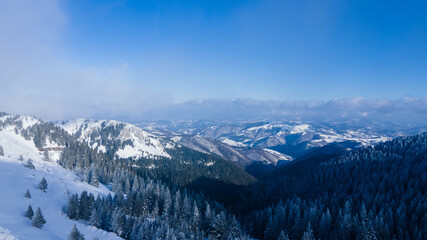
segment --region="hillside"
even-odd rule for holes
[[[427,133],[408,137],[401,137],[370,147],[358,149],[334,158],[308,158],[281,166],[279,170],[262,183],[249,189],[236,207],[240,212],[249,211],[243,218],[252,236],[264,239],[277,239],[281,231],[288,232],[291,239],[299,239],[309,231],[317,239],[424,239],[426,235],[427,203]]]
[[[106,196],[110,191],[104,186],[95,187],[84,182],[72,172],[64,169],[54,161],[45,161],[44,153],[37,148],[33,141],[27,140],[22,136],[17,134],[10,124],[0,130],[0,146],[2,146],[4,152],[4,156],[0,156],[0,189],[2,189],[2,196],[0,199],[0,239],[66,239],[71,230],[72,226],[76,223],[78,229],[84,234],[87,239],[91,239],[96,237],[100,239],[121,239],[114,234],[103,231],[72,220],[68,219],[63,211],[63,207],[68,203],[68,197],[72,194],[86,191],[95,195]],[[39,206],[42,211],[43,215],[46,220],[46,224],[40,229],[36,228],[31,225],[31,220],[27,219],[24,214],[27,209],[28,205],[32,205],[34,212]],[[40,122],[32,118],[26,117],[19,117],[23,124],[21,128],[26,129]],[[43,177],[47,180],[48,186],[46,193],[36,188]],[[23,166],[32,158],[35,169],[31,169]],[[32,195],[30,199],[24,197],[25,193],[28,189]],[[54,158],[58,156],[56,151],[52,151],[50,157]],[[4,125],[5,120],[10,117],[4,116],[1,119]],[[52,144],[48,147],[53,148]]]
[[[131,124],[109,120],[100,120],[79,119],[72,121],[68,121],[58,122],[56,125],[62,128],[81,142],[87,143],[91,148],[113,155],[115,159],[122,158],[130,158],[137,159],[142,157],[147,158],[165,157],[170,158],[166,150],[177,147],[172,141],[157,137]]]

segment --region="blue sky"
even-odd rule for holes
[[[64,9],[68,14],[70,22],[66,30],[65,44],[73,57],[79,62],[83,61],[87,64],[103,64],[107,66],[127,62],[132,73],[132,80],[143,85],[151,82],[152,90],[169,92],[168,86],[172,87],[176,98],[185,99],[212,97],[227,98],[246,97],[284,99],[327,99],[353,96],[394,98],[408,95],[424,98],[426,93],[427,59],[427,6],[425,1],[412,2],[390,1],[217,1],[154,1],[96,1],[89,4],[85,1],[71,1],[64,4]]]
[[[259,101],[279,101],[326,102],[336,99],[368,99],[380,99],[392,102],[398,99],[414,99],[418,106],[414,111],[425,112],[427,90],[427,1],[353,1],[221,0],[167,1],[159,0],[137,1],[123,1],[43,0],[37,3],[31,0],[13,1],[0,1],[0,82],[5,88],[0,107],[6,111],[37,115],[51,119],[75,117],[114,117],[147,118],[146,113],[158,108],[167,109],[173,105],[205,99],[217,100],[252,99]]]

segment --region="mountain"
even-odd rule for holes
[[[208,154],[213,154],[223,159],[231,161],[245,167],[254,163],[258,162],[269,165],[276,165],[280,161],[292,161],[291,157],[271,149],[250,147],[238,142],[233,141],[229,139],[223,139],[222,141],[207,137],[204,137],[200,135],[190,135],[175,133],[167,130],[161,129],[146,128],[146,130],[156,135],[167,138],[181,145],[194,150]]]
[[[194,136],[174,133],[163,129],[142,129],[132,124],[108,120],[99,120],[77,119],[78,120],[57,122],[56,125],[62,128],[81,142],[85,142],[92,148],[102,152],[114,155],[115,159],[126,158],[130,158],[137,159],[142,157],[151,159],[164,157],[171,159],[167,151],[182,146],[207,154],[212,154],[226,160],[237,163],[242,166],[246,166],[256,162],[261,162],[276,165],[278,161],[288,161],[293,159],[286,155],[271,149],[266,149],[250,147],[228,139],[217,140],[197,135]]]
[[[216,156],[195,151],[180,145],[168,139],[153,135],[131,124],[104,120],[99,121],[91,120],[82,120],[57,123],[44,122],[33,118],[16,115],[8,115],[2,112],[0,124],[2,135],[20,135],[25,139],[33,142],[38,150],[43,153],[43,157],[48,161],[58,162],[67,169],[83,171],[98,163],[109,164],[113,161],[117,161],[123,165],[133,168],[142,176],[158,179],[179,186],[186,186],[200,178],[206,178],[218,183],[241,185],[246,185],[256,182],[255,178],[233,163]]]
[[[154,158],[161,157],[170,158],[170,156],[166,150],[178,147],[174,142],[161,138],[155,136],[131,124],[109,120],[99,120],[77,119],[79,120],[58,122],[55,124],[62,128],[81,142],[85,142],[91,147],[104,153],[108,153],[113,154],[116,159],[121,158],[130,158],[137,159],[142,157],[147,158]]]
[[[0,113],[0,188],[5,196],[0,199],[0,239],[65,239],[74,224],[88,238],[109,239],[256,239],[275,240],[288,234],[291,239],[424,239],[426,235],[426,195],[427,133],[384,141],[387,136],[398,135],[409,130],[399,127],[361,126],[354,123],[248,122],[242,123],[230,122],[214,123],[209,121],[173,123],[171,128],[154,128],[152,122],[143,129],[131,124],[105,120],[80,120],[57,123],[46,122],[30,117]],[[296,158],[283,164],[264,164],[271,160],[257,161],[248,157],[247,151],[273,152],[268,149],[280,146],[283,151],[292,151]],[[47,222],[40,230],[32,226],[32,222],[25,217],[28,204],[34,209],[40,208]],[[202,135],[210,131],[219,134],[215,137]],[[265,149],[260,147],[267,143],[276,145]],[[252,143],[239,140],[238,135]],[[247,172],[257,175],[257,180]],[[223,158],[235,159],[234,163]],[[157,126],[166,123],[156,121]],[[411,129],[414,133],[420,129]]]
[[[221,182],[240,185],[244,185],[252,183],[255,179],[233,163],[225,160],[215,155],[207,154],[203,151],[194,151],[163,136],[153,134],[139,128],[132,124],[108,120],[91,120],[80,119],[72,121],[57,122],[56,125],[70,134],[81,143],[85,144],[95,151],[102,153],[116,160],[131,159],[134,168],[138,168],[139,173],[142,175],[163,180],[181,186],[187,185],[201,177],[206,177]]]
[[[394,137],[422,132],[422,128],[413,128],[409,126],[393,123],[364,122],[356,119],[355,121],[336,122],[284,121],[179,121],[147,121],[136,124],[145,129],[167,130],[173,133],[194,136],[198,136],[219,141],[233,146],[275,150],[294,159],[302,156],[312,149],[321,147],[335,143],[340,143],[347,144],[349,149],[354,149],[363,146],[373,145],[390,139]]]
[[[214,187],[220,184],[238,187],[255,181],[255,179],[231,162],[177,145],[176,148],[165,148],[166,155],[147,154],[139,148],[133,152],[137,155],[122,159],[117,152],[126,148],[121,141],[142,141],[150,147],[159,147],[145,138],[144,131],[120,124],[103,122],[96,131],[88,131],[90,136],[84,140],[79,137],[88,135],[71,135],[63,129],[53,124],[32,118],[1,113],[0,119],[0,187],[4,195],[0,200],[0,239],[66,239],[74,225],[87,239],[179,239],[216,239],[230,237],[241,239],[248,239],[236,218],[217,202],[206,198],[202,193],[190,190],[200,187],[209,194],[210,189],[204,188],[202,184],[190,185],[195,182],[204,181]],[[98,146],[105,146],[105,151],[100,150]],[[81,126],[76,132],[84,130]],[[106,129],[101,128],[105,123]],[[231,193],[222,191],[226,195]]]
[[[65,146],[60,141],[56,142],[55,137],[47,138],[39,142],[43,148],[37,147],[35,141],[41,137],[33,132],[41,122],[35,118],[1,114],[0,121],[0,145],[3,150],[0,156],[0,187],[2,194],[0,201],[0,239],[66,239],[74,224],[89,239],[95,238],[102,239],[121,239],[117,235],[68,219],[63,213],[63,206],[67,204],[69,195],[86,191],[95,195],[107,196],[110,190],[101,184],[97,187],[81,181],[81,178],[74,173],[63,168],[57,163],[61,150]],[[29,204],[35,211],[39,206],[47,223],[40,229],[31,226],[31,221],[23,216]],[[36,188],[42,178],[46,178],[48,186],[46,192]],[[31,159],[34,166],[34,170],[25,166]],[[32,198],[24,197],[28,188]],[[44,153],[48,151],[48,156]]]

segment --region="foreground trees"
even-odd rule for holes
[[[40,208],[37,208],[36,212],[33,217],[32,220],[32,226],[39,228],[42,228],[43,226],[46,222],[46,220],[45,220],[41,211]]]

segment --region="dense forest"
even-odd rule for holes
[[[241,213],[241,219],[251,236],[262,239],[277,239],[282,231],[288,234],[290,239],[320,239],[427,239],[427,133],[412,137],[402,137],[371,147],[363,148],[328,160],[313,162],[309,165],[299,162],[278,169],[275,176],[258,185],[247,189],[238,204],[234,205],[234,210]]]

